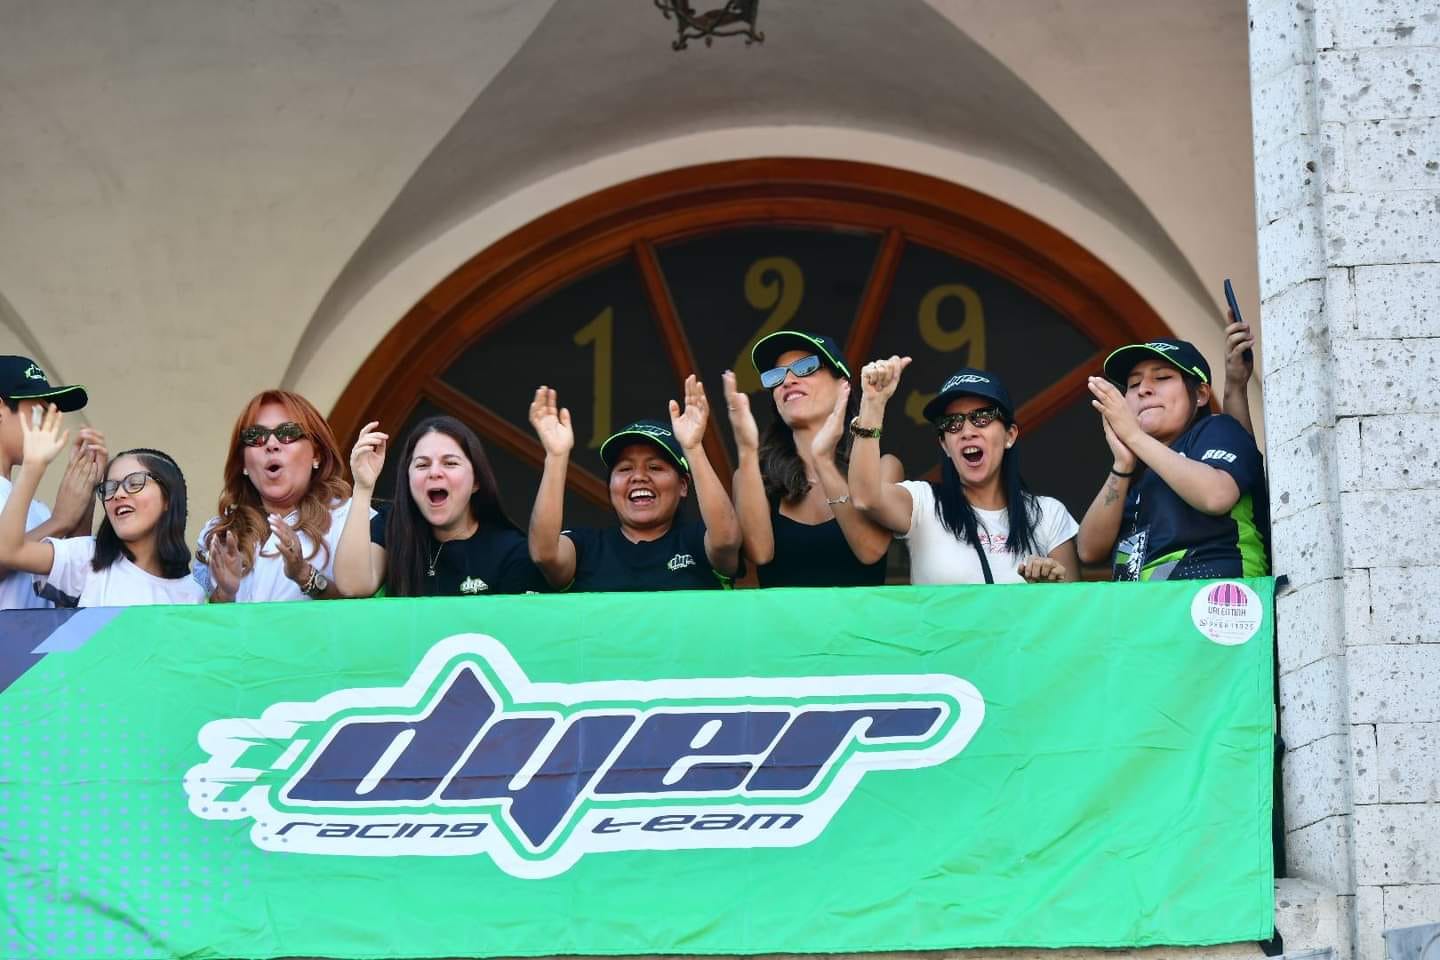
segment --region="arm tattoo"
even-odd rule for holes
[[[1112,505],[1120,498],[1119,485],[1115,477],[1110,477],[1107,482],[1103,506],[1108,507]]]

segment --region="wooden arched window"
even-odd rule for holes
[[[344,445],[366,420],[378,419],[398,442],[412,423],[434,412],[449,412],[470,424],[486,442],[508,511],[521,524],[527,518],[544,456],[526,421],[535,386],[553,385],[574,417],[578,443],[570,474],[566,522],[577,525],[613,522],[597,446],[613,430],[643,416],[662,418],[686,373],[700,373],[714,409],[706,449],[728,483],[734,452],[721,396],[720,372],[734,368],[746,388],[759,390],[747,356],[756,338],[785,327],[828,333],[843,343],[854,367],[877,355],[914,356],[890,415],[883,448],[900,456],[910,477],[930,474],[937,462],[935,436],[920,420],[919,409],[950,373],[965,365],[990,369],[1005,378],[1018,405],[1027,479],[1036,491],[1060,497],[1079,517],[1107,469],[1108,455],[1084,385],[1110,347],[1167,333],[1159,318],[1121,277],[1062,233],[991,197],[933,178],[864,163],[768,158],[692,167],[634,180],[574,202],[514,232],[457,269],[403,317],[366,360],[338,401],[331,420]],[[774,405],[760,392],[752,406],[767,417]],[[393,483],[393,461],[381,486]]]

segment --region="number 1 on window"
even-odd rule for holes
[[[580,346],[594,344],[593,367],[593,416],[592,435],[587,447],[597,449],[611,433],[611,405],[613,381],[613,307],[606,307],[589,323],[579,329],[574,336],[574,343]]]

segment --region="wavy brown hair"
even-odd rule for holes
[[[270,388],[251,399],[235,422],[224,470],[224,484],[218,503],[219,520],[206,538],[207,553],[216,536],[228,532],[236,540],[240,556],[252,558],[271,534],[259,492],[244,474],[243,447],[240,440],[241,430],[256,423],[260,408],[270,402],[284,407],[289,418],[301,426],[312,443],[319,466],[312,472],[310,486],[298,505],[299,521],[297,529],[309,537],[313,546],[306,560],[311,562],[322,550],[329,554],[323,538],[330,528],[331,510],[337,502],[350,498],[351,486],[343,477],[344,461],[330,427],[321,413],[304,396],[288,391]]]

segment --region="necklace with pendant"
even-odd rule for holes
[[[436,574],[436,564],[440,555],[445,545],[448,541],[441,541],[433,555],[428,557],[427,576],[433,578]]]

